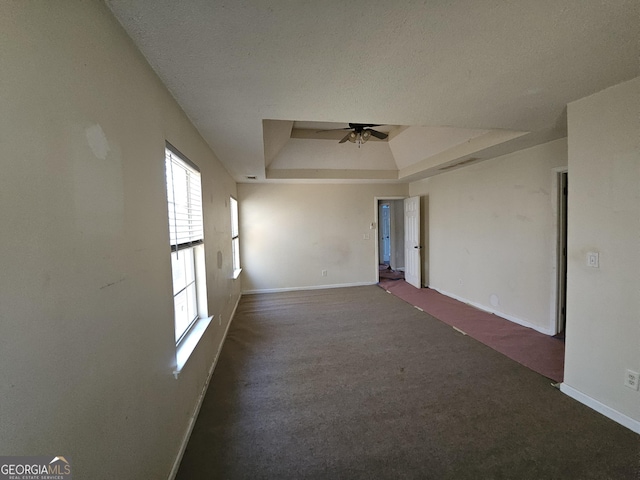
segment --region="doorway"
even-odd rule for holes
[[[376,242],[376,260],[375,264],[377,279],[378,283],[381,278],[394,279],[404,278],[404,203],[404,197],[394,197],[390,198],[376,198],[376,223],[377,227]]]
[[[390,229],[391,231],[390,205],[387,200],[380,204],[379,213],[379,230],[380,234],[379,243],[379,261],[380,265],[386,265],[390,266],[391,260],[391,244]]]
[[[557,172],[557,230],[558,234],[557,243],[557,273],[556,332],[556,336],[560,338],[565,338],[566,322],[566,299],[567,277],[567,222],[568,200],[568,172],[565,170]]]

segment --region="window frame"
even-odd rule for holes
[[[173,373],[176,379],[213,318],[207,314],[207,299],[204,239],[204,220],[202,186],[200,169],[184,155],[168,142],[165,143],[165,176],[172,278],[174,339],[176,347],[176,368]],[[193,311],[193,317],[188,319],[188,324],[183,329],[178,316],[179,295],[185,292],[187,312]],[[188,265],[184,264],[184,271],[178,271],[181,258],[188,254]],[[195,297],[195,301],[190,303],[189,297]],[[176,167],[183,170],[176,173]],[[185,182],[177,188],[180,182]],[[175,286],[178,278],[178,287]]]
[[[242,271],[240,259],[239,220],[239,203],[235,197],[230,196],[230,206],[231,226],[232,258],[233,279],[237,279]]]
[[[178,346],[189,333],[199,318],[198,307],[198,291],[196,257],[196,251],[197,245],[192,247],[184,248],[177,251],[172,251],[171,255],[172,259],[172,266],[174,309],[175,341]],[[182,260],[186,255],[187,259],[184,263],[185,271],[185,278],[187,273],[192,273],[185,280],[184,285],[176,286],[174,265]],[[187,315],[190,310],[192,313],[191,318],[187,318],[186,326],[178,331],[179,326],[186,322],[179,320],[176,305],[180,304],[180,297],[184,297],[187,309]],[[174,264],[174,254],[176,262]]]

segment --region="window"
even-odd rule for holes
[[[194,247],[171,253],[172,261],[173,285],[174,301],[175,323],[175,336],[177,344],[189,330],[198,317],[197,308],[197,299],[195,275],[195,266],[194,251]]]
[[[187,160],[171,146],[167,145],[165,152],[165,161],[169,227],[169,237],[171,248],[171,257],[174,311],[175,341],[178,348],[176,376],[181,369],[211,320],[207,317],[205,268],[204,255],[204,234],[200,172],[196,166]],[[207,322],[198,324],[202,319]]]
[[[241,272],[240,259],[239,236],[238,207],[238,201],[232,197],[230,198],[231,220],[232,251],[233,278],[237,278]]]

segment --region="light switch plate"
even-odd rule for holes
[[[587,255],[587,266],[594,268],[599,268],[599,253],[597,252],[588,252]]]

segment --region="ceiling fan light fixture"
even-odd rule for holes
[[[352,130],[344,136],[338,143],[342,144],[348,141],[357,144],[359,148],[364,143],[368,141],[372,136],[382,140],[388,139],[388,134],[369,128],[380,126],[376,124],[361,124],[349,123],[349,127],[334,129],[335,130]]]

